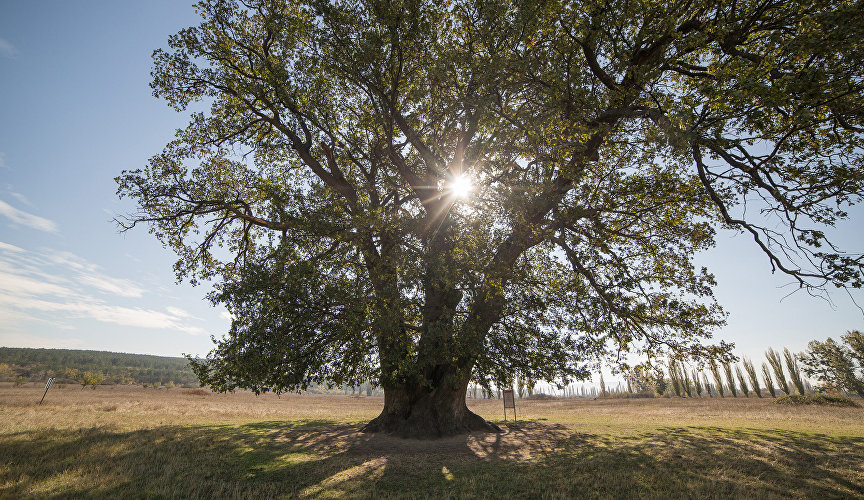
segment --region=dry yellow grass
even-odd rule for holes
[[[188,394],[182,389],[155,389],[136,386],[100,386],[95,390],[76,387],[52,388],[41,406],[37,404],[43,393],[42,387],[13,387],[9,384],[0,384],[0,432],[5,433],[40,427],[65,428],[112,425],[121,428],[166,425],[228,424],[266,420],[329,420],[341,422],[364,422],[377,416],[383,404],[383,398],[308,394],[258,395],[247,392],[225,394],[209,393],[204,396]],[[775,405],[772,398],[739,398],[686,398],[517,400],[517,418],[521,420],[561,423],[572,427],[606,425],[621,429],[657,425],[746,427],[796,430],[864,436],[864,409],[815,406],[802,407]],[[501,400],[468,399],[468,406],[483,417],[498,422],[504,418]],[[512,410],[507,418],[512,420]]]
[[[0,387],[0,497],[184,497],[199,498],[342,497],[676,497],[849,497],[864,496],[864,408],[792,407],[772,404],[772,400],[751,398],[516,401],[520,423],[506,425],[502,434],[476,434],[425,442],[359,433],[359,427],[379,412],[382,398],[310,395],[188,394],[179,389],[146,389],[138,387],[53,388],[40,407],[41,387]],[[469,400],[471,409],[500,424],[504,416],[499,400]]]
[[[102,426],[116,426],[120,429],[150,428],[162,425],[197,425],[230,424],[266,420],[334,420],[349,422],[367,420],[375,417],[380,410],[381,398],[355,398],[348,396],[299,395],[295,394],[277,396],[272,394],[255,395],[248,392],[221,394],[209,393],[205,396],[186,394],[183,389],[156,389],[137,386],[100,386],[94,390],[72,386],[51,389],[41,407],[37,405],[45,388],[0,386],[0,433],[16,432],[30,428],[72,428]]]

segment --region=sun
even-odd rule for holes
[[[458,175],[453,178],[449,185],[449,190],[456,198],[465,199],[469,197],[472,191],[473,187],[471,179],[464,175]]]

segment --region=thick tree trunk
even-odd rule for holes
[[[363,432],[381,432],[407,438],[429,439],[477,431],[492,432],[501,432],[500,428],[496,425],[486,421],[481,417],[468,409],[466,403],[467,380],[457,386],[442,380],[437,386],[432,388],[417,386],[384,387],[385,405],[380,415],[371,421],[363,428]]]

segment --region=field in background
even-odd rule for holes
[[[0,497],[89,497],[148,496],[205,498],[340,497],[665,497],[864,497],[864,408],[800,407],[776,405],[769,399],[665,398],[649,399],[517,401],[518,425],[504,424],[500,400],[469,400],[469,408],[503,426],[502,434],[475,434],[425,442],[358,433],[360,425],[378,414],[382,398],[310,395],[256,396],[250,393],[193,395],[176,390],[113,386],[82,390],[72,386],[51,389],[43,405],[37,407],[42,388],[0,385]]]

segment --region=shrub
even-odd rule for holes
[[[201,388],[193,388],[189,389],[184,389],[181,391],[183,394],[199,396],[205,396],[209,394],[210,393],[206,390]]]
[[[0,380],[4,381],[11,380],[15,381],[16,374],[14,370],[6,363],[0,363]]]
[[[632,392],[634,393],[626,392],[618,392],[616,393],[612,393],[609,395],[610,399],[630,399],[653,398],[657,396],[652,392]]]
[[[798,405],[823,405],[843,407],[859,407],[859,404],[849,398],[839,396],[823,394],[812,394],[810,395],[787,395],[777,399],[775,403],[781,404]]]
[[[102,382],[105,378],[104,374],[100,372],[94,371],[86,371],[84,372],[80,372],[77,380],[82,386],[82,390],[89,385],[95,390],[96,386]]]
[[[543,401],[560,399],[558,397],[539,392],[540,393],[535,393],[531,395],[524,399],[531,400],[538,400]]]

